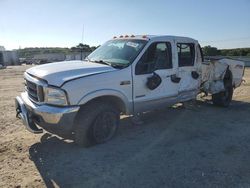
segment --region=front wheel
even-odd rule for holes
[[[120,117],[119,116],[119,112],[116,108],[109,104],[101,102],[94,102],[92,103],[87,105],[83,107],[79,113],[76,122],[75,131],[74,129],[75,135],[75,141],[78,145],[86,147],[89,146],[96,144],[100,144],[106,142],[112,138],[115,134],[117,130],[119,122]]]
[[[103,143],[109,140],[114,136],[117,129],[118,121],[116,112],[113,111],[113,109],[106,109],[109,111],[104,111],[102,112],[98,115],[93,123],[92,128],[92,136],[95,143],[100,144],[98,143]]]

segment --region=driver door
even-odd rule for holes
[[[152,42],[137,63],[135,67],[133,78],[133,88],[134,112],[136,113],[156,109],[161,108],[168,105],[176,103],[178,95],[179,81],[176,75],[176,68],[172,58],[174,53],[172,51],[173,41],[162,41],[158,42]],[[149,87],[149,80],[155,79],[153,77],[157,77],[153,83],[157,87],[153,89]]]

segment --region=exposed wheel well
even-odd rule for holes
[[[126,113],[126,107],[123,101],[119,97],[113,96],[109,96],[109,95],[107,96],[103,96],[97,97],[93,99],[92,99],[86,103],[80,106],[84,107],[87,104],[98,101],[99,102],[104,102],[108,103],[112,105],[120,111],[118,112],[125,113]]]
[[[224,84],[229,83],[233,85],[234,88],[233,81],[233,76],[231,70],[228,68],[230,67],[228,67],[225,74],[223,79],[224,83]]]

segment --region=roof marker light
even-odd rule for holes
[[[135,37],[135,35],[131,35],[131,37]]]
[[[113,39],[116,39],[118,37],[114,36]]]
[[[125,38],[128,38],[130,36],[126,35],[125,34]]]
[[[120,38],[123,38],[123,35],[121,35]]]
[[[147,36],[145,35],[143,35],[142,38],[147,38]]]

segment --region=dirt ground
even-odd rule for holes
[[[0,187],[132,187],[241,187],[250,187],[250,69],[245,69],[245,82],[240,88],[236,89],[232,104],[229,108],[219,108],[212,105],[210,101],[197,100],[196,102],[188,103],[183,107],[165,109],[143,115],[144,125],[134,126],[128,118],[123,118],[117,136],[108,143],[89,148],[79,148],[71,141],[62,139],[47,133],[39,135],[35,135],[26,131],[20,120],[15,117],[14,99],[23,89],[23,72],[29,66],[16,66],[0,70]]]

